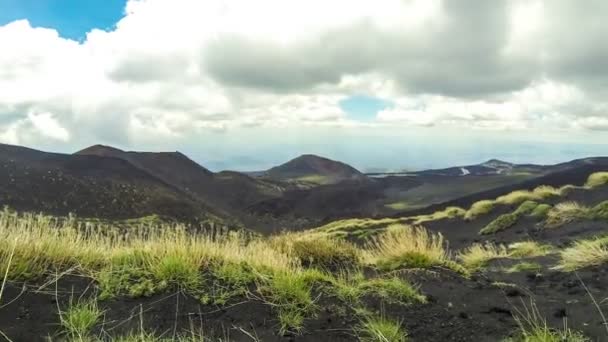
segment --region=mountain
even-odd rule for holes
[[[168,216],[186,221],[216,219],[222,215],[203,203],[192,199],[173,185],[139,169],[127,161],[114,157],[80,154],[74,155],[44,152],[24,147],[0,144],[0,205],[5,205],[18,210],[29,211],[42,211],[53,214],[64,215],[75,212],[78,216],[115,219],[134,218],[155,214]]]
[[[306,154],[298,157],[278,166],[272,168],[265,172],[264,176],[271,179],[296,181],[315,184],[335,184],[344,181],[353,180],[357,181],[366,179],[365,175],[350,165],[337,161],[311,154]]]
[[[257,225],[257,220],[248,216],[242,209],[256,202],[270,198],[281,196],[284,189],[283,185],[260,179],[256,179],[241,173],[229,171],[214,173],[190,159],[180,152],[146,152],[124,151],[112,147],[100,145],[95,145],[74,153],[78,155],[93,155],[117,158],[126,161],[135,167],[169,184],[219,212],[237,218],[243,222],[253,226]]]

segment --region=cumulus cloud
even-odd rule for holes
[[[506,0],[492,1],[388,0],[375,3],[367,0],[305,1],[263,0],[128,0],[123,17],[113,31],[91,30],[83,43],[62,38],[54,28],[33,27],[24,19],[0,27],[0,141],[15,143],[50,141],[77,144],[82,141],[99,141],[124,145],[143,139],[174,139],[226,132],[234,128],[278,127],[291,126],[373,127],[416,126],[467,127],[498,130],[554,129],[593,130],[607,129],[608,49],[603,41],[608,33],[608,3],[600,0],[587,1],[584,6],[569,0]],[[375,121],[362,123],[354,121],[339,108],[340,101],[358,93],[390,100],[395,105],[378,113]]]

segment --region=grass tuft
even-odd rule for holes
[[[368,264],[375,265],[380,269],[386,271],[390,271],[402,268],[426,268],[437,265],[444,265],[448,258],[448,253],[444,246],[445,246],[444,240],[441,234],[430,233],[425,229],[421,227],[414,227],[402,225],[395,225],[386,230],[383,234],[373,238],[368,244],[364,254],[364,258]]]
[[[556,269],[567,271],[574,271],[585,267],[601,265],[608,262],[608,237],[604,236],[591,239],[580,240],[575,242],[574,245],[563,250],[559,253],[560,259]]]
[[[514,338],[507,339],[506,342],[589,342],[590,340],[579,333],[568,328],[564,321],[564,327],[560,329],[555,329],[548,326],[546,320],[540,313],[535,303],[532,303],[530,309],[525,305],[523,311],[516,308],[516,313],[514,317],[519,327],[519,331]]]
[[[365,342],[404,342],[408,341],[407,333],[403,329],[400,322],[381,316],[376,317],[374,316],[364,318],[360,325],[357,327],[356,331],[360,341]]]
[[[465,220],[472,220],[476,218],[487,214],[491,212],[495,206],[495,202],[491,200],[482,200],[473,204],[464,216]]]
[[[487,243],[485,244],[474,244],[458,254],[458,258],[467,269],[474,271],[481,269],[487,265],[489,261],[496,259],[510,257],[506,247],[502,245],[496,245]]]
[[[91,301],[76,303],[71,303],[70,307],[65,311],[60,313],[60,318],[61,324],[70,340],[79,341],[88,341],[90,332],[97,323],[103,314],[95,301],[91,300]]]
[[[543,256],[549,254],[553,251],[553,246],[546,244],[541,244],[537,242],[533,241],[523,241],[510,244],[508,247],[509,256],[517,258],[534,257]]]
[[[605,185],[608,184],[608,172],[597,172],[592,174],[588,177],[588,178],[585,184],[585,187],[592,188]]]

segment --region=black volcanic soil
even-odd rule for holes
[[[421,291],[428,297],[429,303],[406,306],[381,302],[373,298],[365,298],[364,301],[369,310],[399,319],[413,341],[498,341],[514,332],[517,326],[512,316],[529,308],[532,300],[551,326],[560,327],[566,317],[569,327],[580,331],[597,341],[604,341],[608,336],[597,311],[583,283],[598,302],[607,296],[605,285],[608,281],[608,266],[584,269],[576,273],[562,273],[554,271],[544,271],[538,274],[524,272],[507,274],[497,271],[489,271],[466,279],[447,270],[438,269],[427,271],[407,272],[401,275],[420,285]],[[176,291],[145,298],[122,298],[99,302],[105,316],[96,331],[115,336],[145,329],[171,338],[174,331],[190,331],[194,328],[218,337],[229,337],[231,341],[251,341],[250,334],[262,341],[356,341],[353,329],[358,323],[351,308],[331,297],[319,296],[318,303],[322,308],[315,318],[306,320],[306,328],[302,335],[279,336],[276,315],[270,306],[252,297],[235,299],[224,307],[201,304],[198,300]],[[11,283],[7,286],[0,311],[0,330],[14,341],[43,341],[46,336],[60,337],[58,308],[65,309],[69,303],[96,294],[95,284],[87,278],[67,276],[42,289],[30,285],[24,293],[23,285]],[[493,266],[497,269],[509,262],[495,261]],[[549,266],[553,260],[539,260]],[[509,286],[498,286],[496,282],[503,282]]]

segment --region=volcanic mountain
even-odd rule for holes
[[[149,173],[143,171],[127,161],[117,158],[99,155],[49,153],[18,146],[0,145],[0,204],[22,211],[42,211],[54,214],[63,215],[74,213],[80,216],[116,219],[132,218],[155,214],[164,215],[189,221],[221,216],[217,211],[201,202],[193,199],[171,184]]]
[[[261,179],[255,179],[244,174],[230,171],[225,171],[214,173],[193,161],[180,152],[144,152],[124,151],[112,147],[100,145],[95,145],[75,153],[78,155],[93,155],[117,158],[125,161],[137,168],[169,184],[220,212],[235,217],[251,225],[255,225],[255,220],[248,218],[242,209],[256,202],[270,198],[281,196],[283,187],[279,184]]]
[[[351,166],[344,163],[315,155],[310,154],[306,154],[298,157],[278,166],[272,168],[266,171],[266,176],[272,179],[285,180],[290,180],[320,184],[333,184],[348,180],[365,180],[366,176]]]

